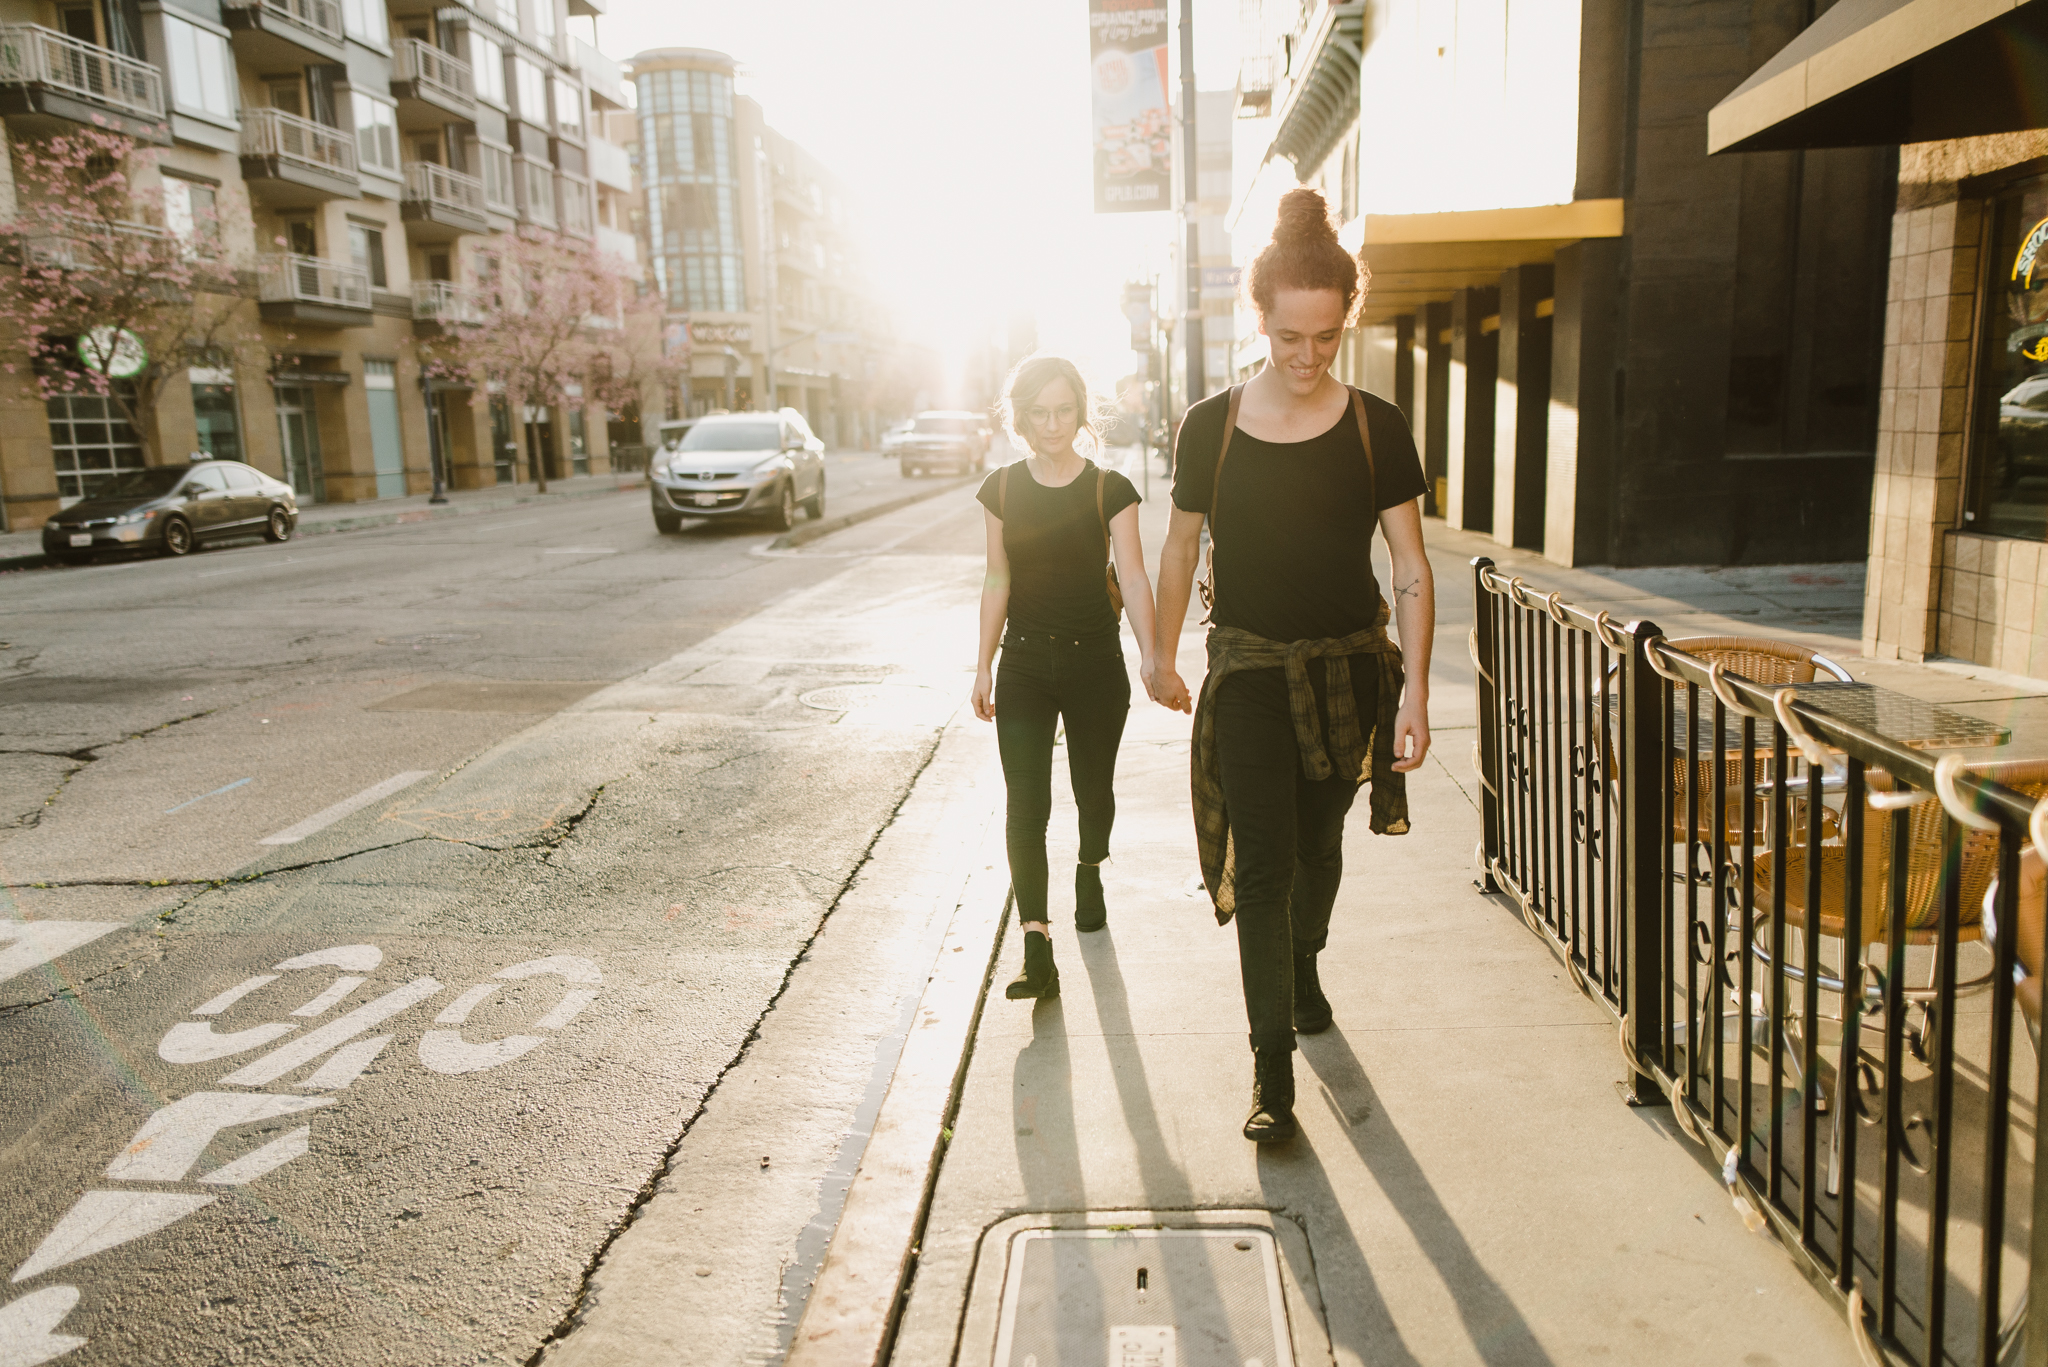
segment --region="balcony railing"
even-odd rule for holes
[[[394,82],[412,82],[440,95],[447,101],[466,106],[475,103],[473,73],[469,64],[420,39],[406,38],[394,45],[392,76]]]
[[[24,238],[29,265],[66,270],[87,270],[104,265],[118,270],[137,267],[145,269],[159,256],[158,244],[170,238],[168,230],[148,224],[121,221],[109,223],[62,210],[36,215],[43,229]]]
[[[264,14],[329,43],[340,43],[344,36],[340,6],[333,0],[227,0],[224,9],[259,10]]]
[[[163,120],[165,113],[162,77],[155,67],[36,24],[0,25],[0,84],[44,85],[90,103],[151,120]]]
[[[1254,117],[1269,113],[1278,76],[1278,60],[1276,55],[1270,53],[1243,57],[1240,63],[1238,86],[1238,110],[1241,117]]]
[[[275,157],[317,170],[342,175],[355,175],[358,166],[355,138],[344,131],[323,125],[275,108],[246,108],[242,114],[241,155]]]
[[[367,270],[360,267],[292,253],[271,253],[260,257],[258,272],[258,299],[262,302],[301,302],[367,310],[371,307],[371,287]]]
[[[586,149],[592,178],[598,183],[614,189],[631,192],[632,184],[631,154],[623,147],[602,138],[593,136],[588,142]]]
[[[573,63],[583,75],[593,97],[607,102],[615,108],[626,108],[623,90],[624,79],[621,64],[582,40],[571,37],[570,46]]]
[[[486,318],[485,298],[479,291],[447,281],[418,281],[413,285],[413,312],[416,320],[451,324],[481,324]]]
[[[415,161],[406,164],[404,200],[476,215],[483,215],[485,199],[483,183],[480,179],[450,170],[435,163]]]

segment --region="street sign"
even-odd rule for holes
[[[102,326],[90,330],[78,339],[77,352],[82,363],[89,369],[116,379],[132,379],[142,374],[150,362],[142,339],[128,329]]]

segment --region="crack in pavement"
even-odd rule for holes
[[[829,921],[872,858],[876,847],[894,824],[926,770],[936,757],[944,733],[934,733],[923,755],[887,813],[847,873],[834,896],[792,958],[774,992],[767,999],[736,1053],[709,1081],[702,1096],[616,1223],[592,1252],[578,1280],[574,1296],[555,1328],[547,1334],[524,1363],[524,1367],[540,1367],[551,1345],[566,1340],[579,1326],[595,1273],[614,1243],[635,1223],[672,1170],[681,1147],[718,1092],[722,1080],[747,1059],[765,1023],[787,991],[796,971],[803,965]]]

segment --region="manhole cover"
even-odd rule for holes
[[[995,1367],[1287,1367],[1293,1361],[1276,1245],[1271,1231],[1254,1227],[1211,1226],[1198,1228],[1024,1229],[1011,1238],[994,1357]]]
[[[479,633],[424,633],[383,638],[378,638],[378,643],[392,645],[415,646],[443,644],[470,641],[479,639]]]
[[[918,685],[859,684],[826,687],[803,693],[798,700],[805,705],[818,710],[843,713],[862,711],[875,711],[924,713],[948,704],[951,700],[938,690]]]

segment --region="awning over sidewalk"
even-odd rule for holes
[[[1912,143],[2048,127],[2048,0],[1840,0],[1709,113],[1709,153]]]
[[[1295,57],[1276,133],[1269,154],[1287,158],[1304,178],[1314,172],[1328,156],[1338,139],[1359,118],[1365,4],[1360,0],[1328,4]]]
[[[1551,261],[1560,247],[1589,238],[1620,237],[1625,226],[1622,199],[1588,199],[1564,204],[1410,215],[1367,215],[1346,225],[1340,237],[1347,249],[1362,250],[1373,273],[1362,321],[1379,322],[1413,311],[1425,303],[1448,301],[1457,289],[1498,285],[1501,273],[1513,266]]]

